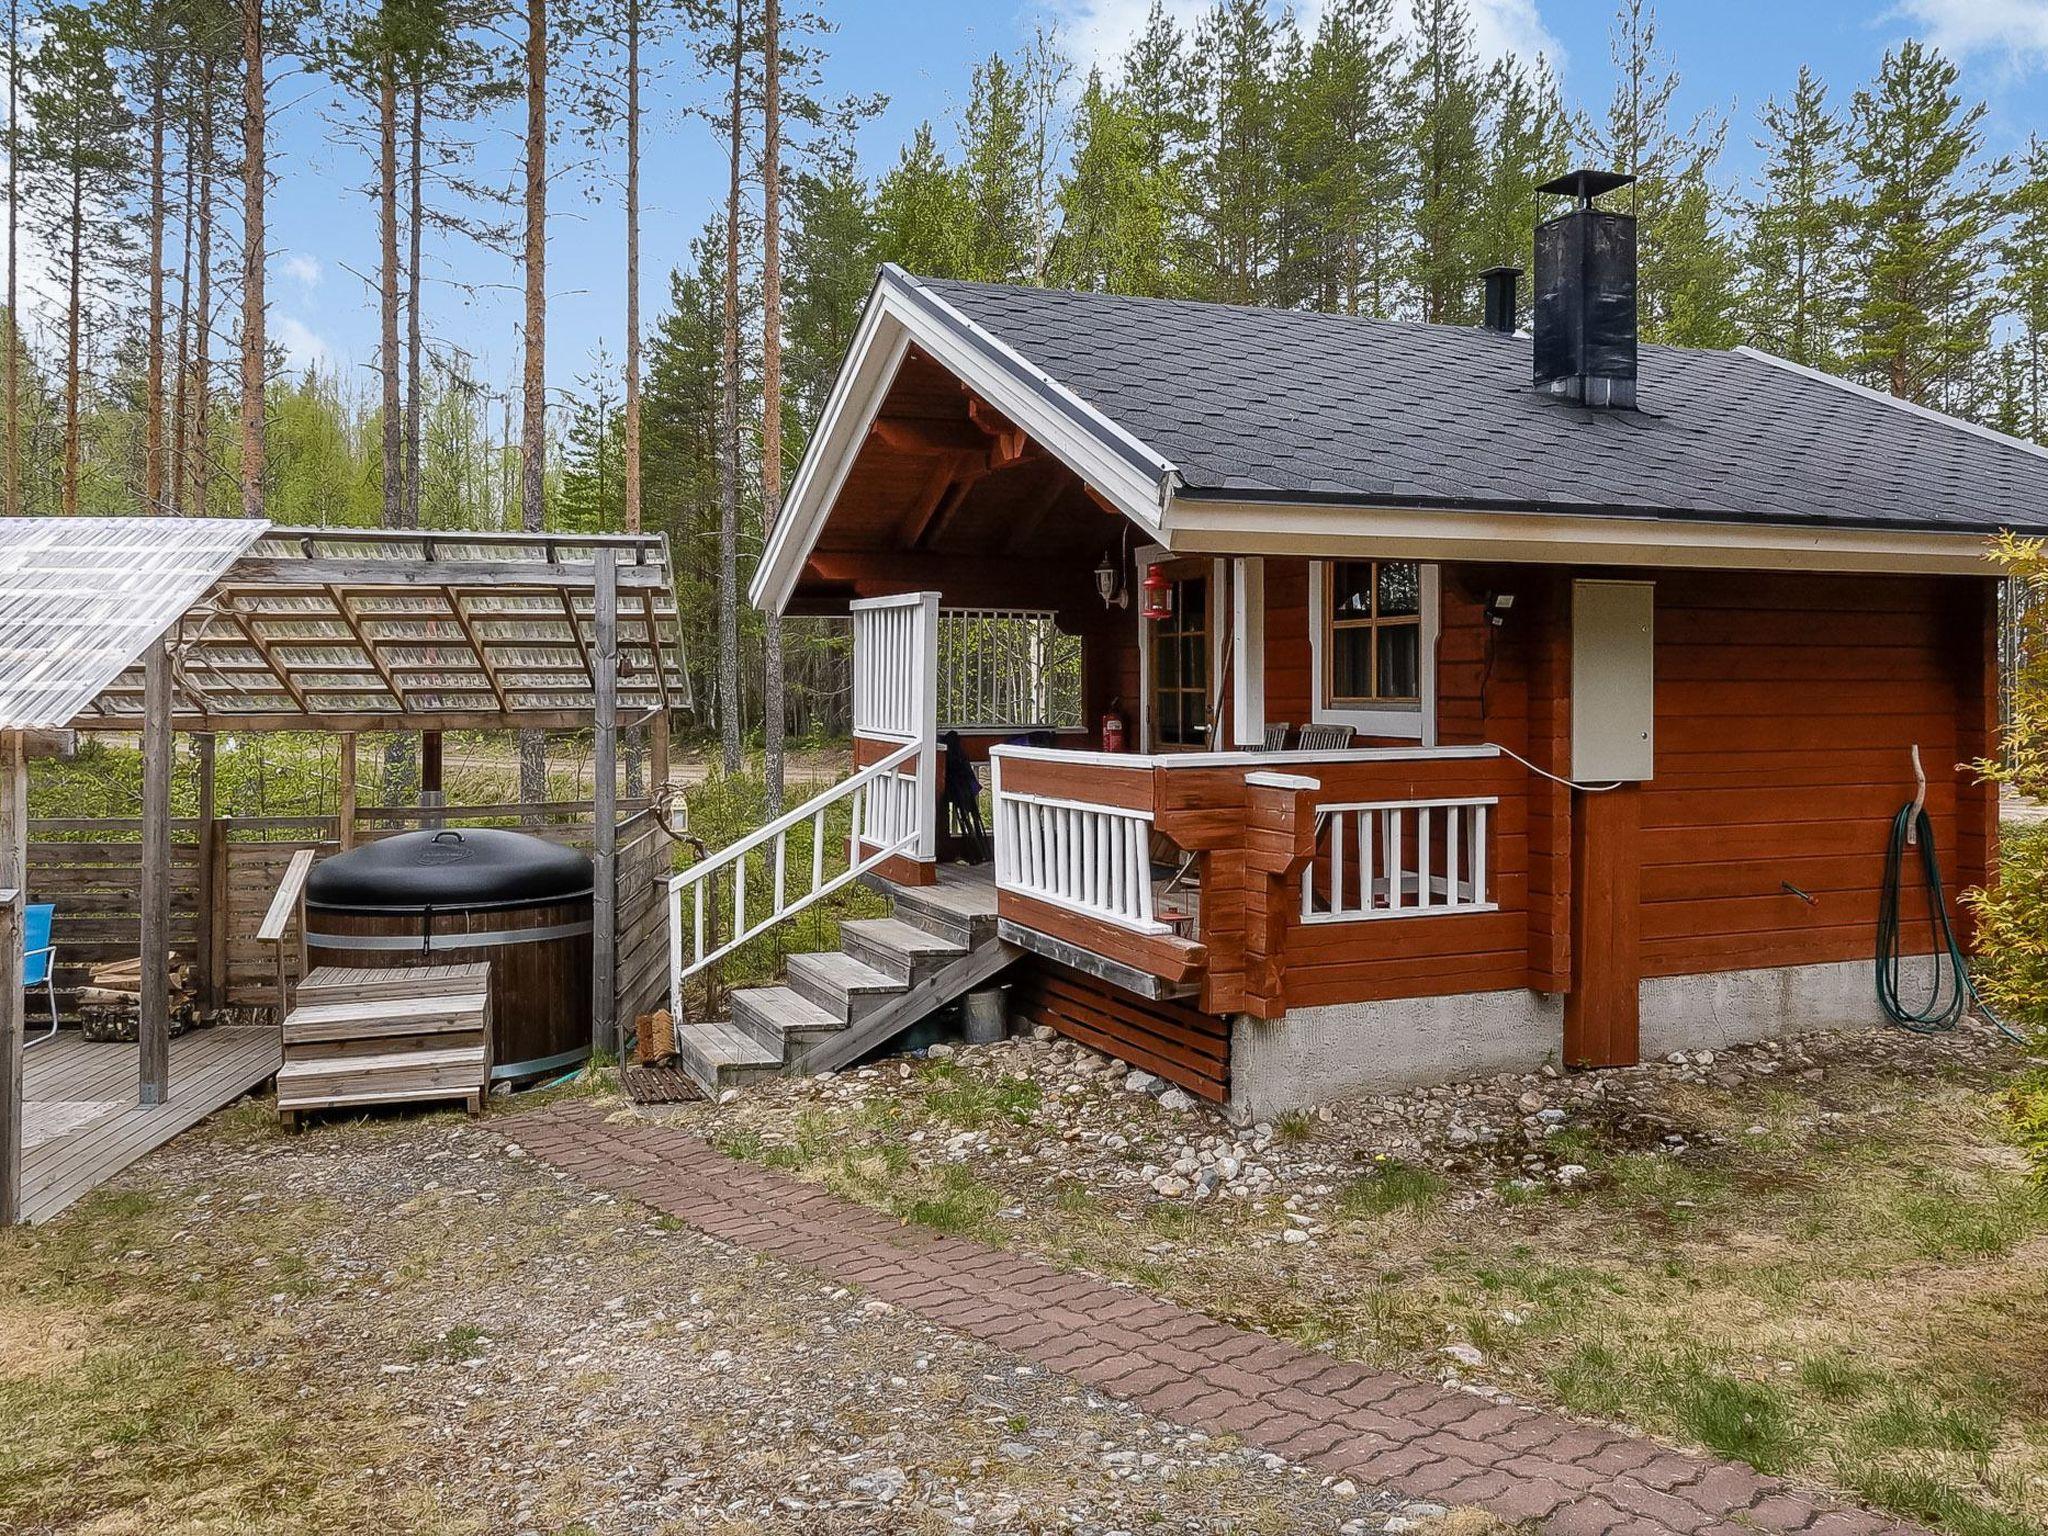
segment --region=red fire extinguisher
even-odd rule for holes
[[[1120,699],[1114,699],[1103,716],[1101,722],[1101,750],[1107,753],[1120,753],[1127,750],[1126,723],[1120,707]]]

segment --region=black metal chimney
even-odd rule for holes
[[[1479,274],[1484,284],[1484,328],[1504,334],[1514,334],[1517,318],[1517,282],[1524,269],[1513,266],[1495,266],[1485,269]]]
[[[1638,365],[1636,220],[1631,216],[1594,208],[1592,199],[1632,183],[1633,176],[1582,168],[1544,184],[1537,190],[1577,198],[1577,207],[1539,225],[1535,233],[1534,378],[1537,388],[1592,407],[1630,409],[1635,407]]]

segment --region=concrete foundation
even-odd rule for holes
[[[1241,1120],[1265,1119],[1285,1110],[1375,1092],[1533,1070],[1562,1052],[1563,999],[1514,990],[1301,1008],[1276,1021],[1234,1018],[1231,1045],[1231,1113]],[[1653,1061],[1678,1050],[1704,1050],[1821,1030],[1865,1028],[1883,1023],[1870,963],[1858,961],[1655,978],[1641,982],[1641,1058]]]
[[[1645,979],[1641,984],[1640,1048],[1644,1060],[1655,1060],[1674,1051],[1708,1049],[1821,1030],[1860,1028],[1884,1023],[1870,961],[1854,961]],[[1909,962],[1908,978],[1916,977],[1927,961]]]
[[[1558,1057],[1562,1042],[1563,999],[1520,990],[1343,1004],[1293,1010],[1277,1022],[1239,1016],[1232,1022],[1231,1108],[1235,1117],[1263,1119],[1288,1109],[1383,1090],[1531,1070]]]

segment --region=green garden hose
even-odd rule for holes
[[[1950,923],[1931,820],[1923,806],[1908,802],[1893,818],[1880,894],[1875,971],[1878,999],[1890,1023],[1920,1034],[1952,1030],[1974,1005],[1979,1014],[2016,1042],[2023,1038],[1998,1017],[1975,990],[1968,963]],[[1903,937],[1900,909],[1905,851],[1909,842],[1917,844],[1929,908],[1932,974],[1925,999],[1914,1006],[1902,997]]]

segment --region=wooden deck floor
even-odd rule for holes
[[[207,1027],[171,1040],[169,1102],[144,1109],[136,1104],[139,1050],[135,1044],[91,1043],[69,1029],[29,1049],[24,1060],[24,1106],[23,1219],[30,1222],[44,1221],[136,1160],[275,1074],[280,1064],[279,1030],[266,1027]]]

